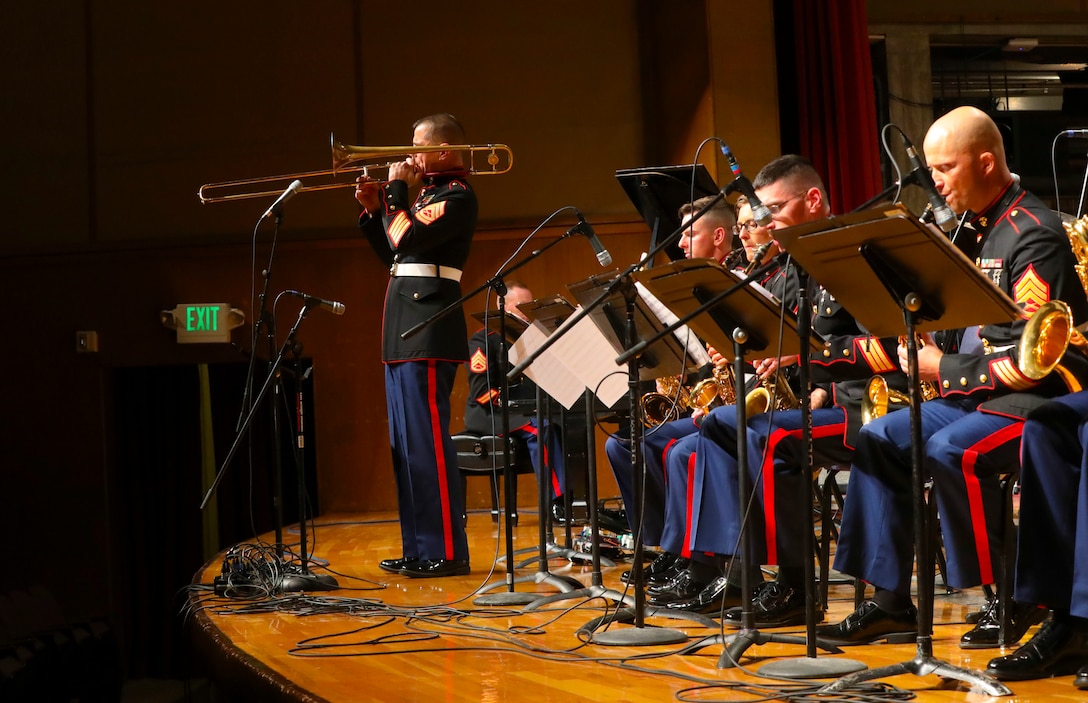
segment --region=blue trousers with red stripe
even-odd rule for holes
[[[671,446],[679,439],[697,432],[699,427],[689,418],[682,418],[646,431],[643,437],[643,455],[645,467],[642,537],[643,544],[650,546],[660,545],[661,541],[667,492],[665,480],[665,457]],[[605,449],[624,503],[629,522],[634,519],[634,471],[631,460],[629,440],[612,436],[606,442]],[[631,525],[633,533],[636,526]]]
[[[1088,618],[1088,390],[1052,400],[1032,413],[1023,427],[1019,541],[1016,571],[1015,599],[1024,603],[1039,604],[1083,618]]]
[[[978,402],[965,399],[935,399],[921,404],[921,434],[924,445],[922,470],[933,479],[947,564],[947,576],[950,587],[966,588],[995,582],[995,572],[1002,550],[1002,496],[998,476],[1018,470],[1022,420],[975,410]],[[915,531],[913,507],[910,412],[893,412],[861,428],[850,476],[834,568],[864,580],[876,587],[909,596]]]
[[[746,431],[750,505],[745,508],[748,556],[753,563],[799,566],[804,564],[803,531],[809,528],[811,477],[801,473],[801,410],[790,410],[759,414],[748,419]],[[731,554],[738,546],[741,527],[741,509],[737,489],[737,437],[735,408],[722,408],[713,412],[706,420],[696,449],[695,478],[700,487],[692,489],[689,544],[695,549]],[[811,412],[813,430],[812,447],[815,466],[848,462],[853,450],[842,441],[846,430],[845,413],[840,407],[816,409]]]
[[[450,397],[459,364],[452,362],[424,360],[387,363],[385,367],[386,394],[391,447],[398,499],[403,556],[422,560],[449,559],[467,560],[469,556],[463,521],[464,501],[454,445],[449,433]]]
[[[553,497],[560,497],[565,491],[565,462],[559,428],[555,425],[545,422],[543,433],[539,431],[536,420],[532,418],[525,425],[511,430],[511,436],[523,442],[531,460],[538,483],[544,479],[544,470],[550,468],[549,473],[550,492]],[[545,439],[543,446],[544,452],[542,465],[540,451],[540,434],[543,434]]]

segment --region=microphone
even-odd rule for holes
[[[727,188],[727,192],[738,188],[748,199],[752,210],[753,218],[759,226],[768,226],[772,220],[772,214],[756,195],[754,188],[749,180],[742,172],[738,162],[727,145],[719,142],[722,153],[727,158],[731,170],[734,176],[734,180]]]
[[[612,264],[612,258],[610,254],[603,246],[597,237],[592,227],[586,220],[580,211],[574,209],[579,221],[579,223],[569,230],[568,234],[578,232],[587,238],[596,253],[597,259],[602,267],[606,267]]]
[[[297,179],[292,182],[276,201],[267,209],[261,217],[262,220],[274,214],[278,215],[281,211],[284,204],[298,193],[303,186],[302,182]]]
[[[923,162],[910,141],[904,133],[900,132],[906,153],[912,165],[912,171],[904,180],[912,180],[927,192],[935,223],[943,232],[949,232],[956,227],[957,221],[956,216],[938,191],[928,168]]]
[[[346,309],[344,304],[340,302],[323,299],[295,290],[288,290],[288,294],[301,298],[305,301],[305,305],[309,307],[319,307],[329,311],[336,315],[343,315]]]

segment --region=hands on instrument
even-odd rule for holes
[[[798,357],[795,355],[786,357],[761,359],[752,361],[756,373],[761,381],[767,380],[773,376],[778,369],[784,367],[798,363]]]
[[[406,182],[410,188],[417,186],[421,182],[423,174],[415,160],[410,156],[403,161],[390,164],[388,172],[388,180],[401,180]]]
[[[380,183],[370,177],[362,174],[357,180],[355,195],[357,201],[369,212],[376,212],[381,206],[379,193]]]
[[[918,350],[918,373],[920,381],[935,381],[939,380],[940,361],[944,354],[935,343],[931,334],[919,335]],[[897,349],[900,368],[904,373],[908,373],[908,361],[905,340],[901,339]]]

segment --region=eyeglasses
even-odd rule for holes
[[[778,203],[763,203],[772,215],[777,215],[785,205],[794,200],[805,195],[808,191],[802,191]]]
[[[760,226],[753,220],[747,220],[749,221],[735,224],[732,228],[733,235],[739,236],[745,232],[752,233]]]

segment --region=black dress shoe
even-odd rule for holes
[[[872,600],[865,602],[838,624],[817,628],[816,637],[831,644],[843,646],[866,644],[885,639],[888,643],[907,643],[917,638],[917,611],[913,605],[901,613],[890,613],[879,608]]]
[[[409,558],[403,557],[398,559],[386,559],[379,562],[379,568],[390,573],[400,573],[405,566],[418,562],[418,559],[413,557]]]
[[[725,608],[739,605],[741,597],[741,587],[729,583],[726,576],[719,576],[702,589],[695,597],[666,604],[666,608],[690,612],[714,614],[719,613]]]
[[[1081,671],[1088,662],[1088,627],[1075,625],[1066,618],[1052,618],[1043,624],[1031,639],[1010,655],[995,658],[988,663],[987,672],[1000,680],[1027,680],[1077,673],[1079,680]]]
[[[751,606],[755,627],[762,628],[792,626],[805,623],[805,596],[803,591],[782,584],[776,581],[771,581],[761,586],[754,595]],[[727,610],[722,619],[722,623],[735,627],[741,627],[743,623],[742,607],[735,607]]]
[[[1001,626],[998,615],[998,603],[996,597],[990,601],[990,606],[982,615],[973,629],[965,633],[961,638],[959,647],[965,649],[997,648],[999,644]],[[1012,602],[1011,626],[1005,644],[1012,645],[1020,640],[1031,626],[1042,622],[1048,615],[1048,610],[1031,605]]]
[[[417,578],[441,577],[467,575],[471,572],[468,560],[454,560],[438,559],[436,560],[421,560],[403,567],[400,573]]]
[[[1073,682],[1075,687],[1080,690],[1088,690],[1088,664],[1079,669]]]
[[[691,599],[700,593],[708,584],[704,581],[695,580],[690,571],[684,570],[675,579],[667,583],[666,586],[648,591],[647,603],[651,606],[657,607],[664,606],[675,601]]]
[[[689,561],[669,552],[662,552],[647,566],[643,568],[643,577],[647,582],[659,583],[672,579],[681,569],[686,567]],[[620,577],[622,582],[629,583],[631,576],[631,570],[625,570]]]

